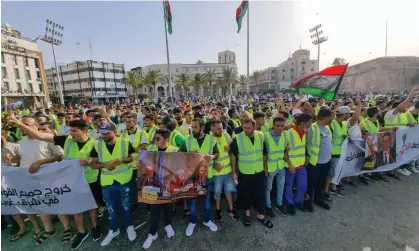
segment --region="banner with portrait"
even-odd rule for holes
[[[3,215],[18,214],[75,214],[98,208],[84,174],[84,168],[80,166],[78,160],[69,160],[41,166],[40,170],[34,174],[30,174],[27,167],[23,167],[1,166],[1,211]]]
[[[332,183],[337,184],[339,183],[340,179],[350,176],[355,176],[364,173],[389,171],[408,163],[415,159],[419,158],[419,126],[402,128],[396,130],[391,130],[365,136],[365,140],[359,139],[346,139],[342,146],[342,154],[339,160],[339,163],[335,169],[334,175]]]
[[[169,203],[181,199],[188,199],[197,197],[197,196],[206,194],[208,165],[210,160],[210,156],[205,154],[195,153],[169,152],[162,152],[140,151],[138,163],[138,182],[139,196],[138,201],[149,204],[160,204]]]

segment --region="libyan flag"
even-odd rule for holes
[[[293,83],[290,87],[294,87],[298,93],[302,93],[309,94],[328,100],[332,101],[334,100],[340,86],[342,80],[347,68],[347,65],[337,65],[325,69],[321,71],[307,76]]]
[[[237,33],[239,33],[242,25],[242,20],[246,13],[248,8],[248,1],[246,0],[244,2],[243,0],[241,4],[236,10],[236,20],[238,27]]]
[[[170,5],[169,0],[165,0],[163,1],[164,11],[164,15],[165,21],[167,24],[167,30],[169,34],[172,34],[172,16],[171,9]]]

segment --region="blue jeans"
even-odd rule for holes
[[[224,194],[230,194],[236,192],[236,186],[232,178],[232,176],[230,172],[229,174],[214,176],[214,190],[215,196],[220,196],[224,191]]]
[[[115,184],[103,187],[103,197],[106,204],[108,208],[109,220],[110,224],[109,228],[114,231],[118,231],[119,221],[119,206],[118,201],[122,205],[124,221],[124,227],[133,226],[132,202],[131,198],[132,190],[132,184],[133,183],[129,182],[123,185],[119,184]]]
[[[270,193],[272,189],[272,186],[274,178],[276,178],[277,195],[276,199],[276,203],[278,206],[282,206],[282,200],[284,188],[285,180],[285,168],[283,168],[277,170],[273,172],[269,172],[268,176],[266,177],[265,196],[266,203],[265,204],[267,208],[271,208],[271,202]]]
[[[209,179],[208,178],[207,191],[207,192],[204,203],[204,222],[206,222],[206,223],[211,220],[211,194],[213,190],[214,182],[213,183],[213,178]],[[196,199],[192,199],[189,203],[189,209],[190,213],[189,220],[190,223],[196,224],[197,218],[197,213],[196,215],[197,208],[196,203]]]

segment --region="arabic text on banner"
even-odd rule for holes
[[[208,161],[204,158],[207,155],[196,153],[168,152],[158,152],[140,151],[138,164],[139,192],[139,196],[138,201],[150,204],[160,204],[169,203],[181,199],[194,198],[200,195],[206,195]]]
[[[79,164],[78,160],[69,160],[51,164],[43,165],[38,172],[34,174],[30,174],[27,167],[20,167],[2,166],[2,170],[1,175],[2,179],[1,186],[1,206],[2,214],[8,215],[13,214],[75,214],[98,208],[84,175],[84,169]]]
[[[331,183],[338,184],[341,178],[351,176],[355,176],[364,173],[389,171],[408,163],[419,157],[419,126],[411,128],[402,128],[392,132],[392,130],[369,135],[366,140],[356,139],[347,139],[343,142],[342,149],[342,154],[339,160],[339,164],[335,169],[334,177]]]

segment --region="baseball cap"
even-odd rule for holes
[[[336,112],[336,114],[350,114],[351,112],[350,108],[347,106],[342,106],[338,108]]]
[[[99,133],[103,133],[105,134],[111,132],[109,131],[114,131],[116,129],[114,124],[109,122],[105,122],[107,123],[104,123],[100,126]]]

